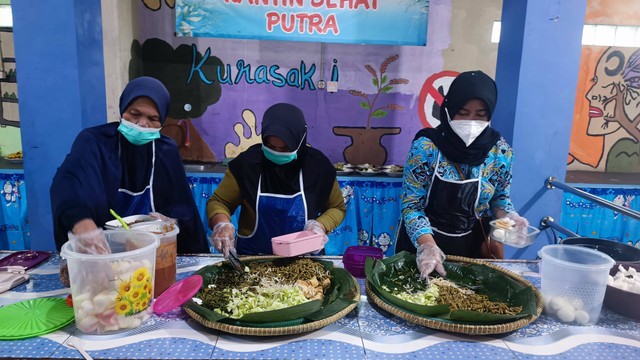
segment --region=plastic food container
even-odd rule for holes
[[[162,220],[146,215],[133,215],[121,218],[125,221],[130,228],[135,226],[142,225],[148,222],[159,222]],[[117,220],[112,220],[105,223],[105,228],[108,230],[123,229],[121,223]]]
[[[323,240],[323,236],[307,230],[307,231],[296,232],[272,238],[272,248],[273,254],[281,256],[296,256],[319,251],[324,248]]]
[[[574,323],[580,325],[591,325],[597,323],[601,310],[607,286],[609,271],[615,262],[610,256],[595,250],[573,245],[546,245],[538,253],[542,260],[540,264],[541,282],[541,290],[544,300],[546,313],[566,323]]]
[[[135,230],[107,230],[103,232],[111,250],[111,254],[85,254],[74,251],[73,244],[77,239],[70,233],[69,240],[61,247],[61,256],[67,260],[76,326],[83,332],[89,334],[103,334],[139,327],[153,314],[151,306],[154,282],[156,252],[159,242],[157,237],[147,232]]]
[[[497,225],[496,219],[492,221],[490,221],[491,230],[490,235],[492,240],[496,240],[512,247],[521,248],[531,245],[535,240],[540,231],[536,228],[528,225],[526,233],[516,229],[506,229]]]
[[[177,264],[177,236],[179,233],[179,227],[175,222],[171,221],[145,223],[134,226],[133,229],[149,232],[155,235],[160,241],[159,246],[156,252],[155,280],[154,293],[154,298],[156,298],[172,285],[176,282]]]
[[[383,252],[381,248],[370,246],[351,246],[346,249],[342,259],[345,269],[351,273],[354,277],[363,278],[365,277],[364,268],[367,256],[376,259],[383,259]]]

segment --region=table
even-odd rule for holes
[[[0,357],[39,358],[82,358],[77,350],[66,345],[70,341],[79,343],[96,359],[108,358],[201,359],[249,358],[256,359],[416,359],[540,359],[544,358],[581,359],[640,359],[640,323],[616,314],[605,308],[597,325],[585,327],[565,325],[543,315],[535,322],[517,331],[506,334],[486,336],[473,336],[436,331],[407,322],[370,304],[364,294],[364,281],[359,279],[362,290],[362,296],[357,308],[345,317],[333,324],[309,333],[277,337],[257,337],[232,335],[207,328],[194,321],[180,307],[160,316],[155,315],[144,325],[128,332],[110,335],[84,335],[72,324],[56,332],[36,338],[11,341],[0,341]],[[31,281],[0,295],[0,306],[28,299],[53,296],[66,297],[71,290],[62,286],[58,279],[59,257],[54,254],[45,263],[30,271]],[[218,255],[178,257],[178,278],[182,279],[203,266],[222,261]],[[540,286],[537,261],[506,260],[495,263],[522,275],[535,285]],[[339,257],[325,257],[338,265],[342,265]]]

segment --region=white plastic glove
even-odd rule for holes
[[[507,213],[505,217],[515,222],[515,227],[517,230],[526,234],[528,230],[529,223],[527,219],[521,216],[517,213],[517,212],[514,211]]]
[[[229,259],[229,252],[231,251],[235,252],[235,228],[233,224],[229,222],[220,222],[215,225],[212,233],[209,239],[210,244],[218,251],[222,253],[225,259]]]
[[[435,243],[429,242],[419,244],[417,249],[416,260],[419,271],[420,269],[421,278],[428,279],[429,276],[435,269],[443,278],[446,274],[443,264],[446,257],[440,248]]]
[[[69,233],[69,241],[71,242],[73,251],[86,254],[110,254],[111,252],[109,245],[103,233],[102,229],[98,228],[87,232],[77,234]]]
[[[322,241],[323,245],[327,243],[328,241],[328,237],[325,230],[324,226],[322,224],[315,220],[308,220],[305,224],[303,230],[307,230],[323,236]]]

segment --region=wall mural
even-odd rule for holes
[[[386,72],[389,65],[398,59],[400,55],[394,55],[385,59],[381,64],[378,71],[369,64],[363,66],[372,77],[371,81],[374,87],[375,92],[371,94],[358,90],[349,90],[349,94],[363,98],[359,104],[366,114],[366,127],[355,127],[337,126],[333,128],[334,134],[351,138],[351,144],[344,149],[344,158],[347,163],[356,164],[362,164],[383,165],[387,158],[387,151],[381,143],[381,138],[386,135],[392,135],[401,133],[401,127],[372,127],[372,120],[378,120],[386,117],[390,111],[405,111],[404,106],[394,103],[384,103],[381,95],[387,94],[394,89],[394,85],[408,84],[409,80],[401,78],[388,79]]]
[[[581,73],[574,117],[574,127],[571,142],[568,170],[586,170],[606,172],[640,172],[640,49],[624,47],[610,47],[603,51],[597,51],[585,47],[582,56]]]
[[[149,9],[153,11],[157,11],[161,8],[162,4],[162,0],[142,0],[143,4]],[[164,1],[169,8],[173,9],[175,5],[175,0],[166,0]]]
[[[391,71],[395,64],[401,61],[401,55],[395,54],[380,57],[376,67],[364,61],[357,73],[366,86],[329,93],[316,85],[320,65],[303,59],[285,59],[292,64],[272,63],[252,63],[244,59],[221,60],[213,46],[199,47],[196,43],[179,45],[175,49],[163,39],[151,38],[141,43],[137,39],[132,42],[129,68],[130,78],[144,75],[158,78],[166,85],[171,95],[171,110],[162,132],[175,140],[185,161],[202,162],[213,162],[236,156],[250,146],[260,141],[260,122],[263,111],[275,102],[289,102],[301,108],[305,113],[309,127],[309,143],[323,151],[334,162],[347,162],[357,164],[403,164],[407,146],[416,131],[425,126],[420,119],[432,118],[426,125],[437,124],[437,114],[444,90],[456,73],[446,72],[429,77],[427,82],[432,86],[438,80],[437,101],[428,102],[429,92],[424,92],[424,97],[400,93],[399,89],[410,84],[410,80]],[[333,58],[327,80],[337,83],[340,78],[340,59]],[[384,142],[384,135],[401,135],[406,131],[403,138]],[[395,151],[404,142],[401,152]]]

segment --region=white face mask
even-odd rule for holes
[[[467,119],[461,120],[451,120],[447,110],[447,115],[449,118],[449,123],[452,129],[460,138],[465,143],[467,147],[479,136],[490,123],[490,121],[482,120]]]

